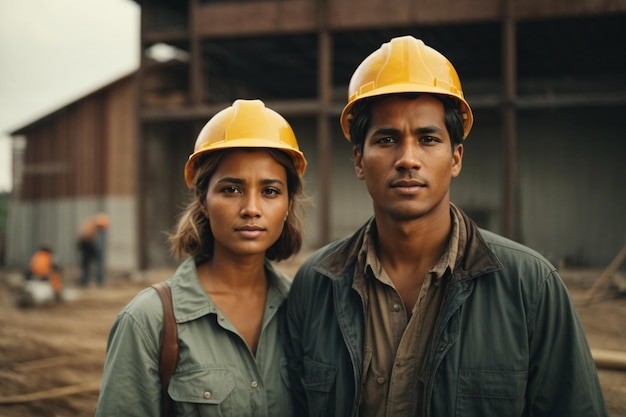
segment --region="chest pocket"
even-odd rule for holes
[[[524,409],[527,380],[528,373],[525,371],[515,372],[472,370],[460,370],[456,416],[508,416],[521,415]]]
[[[302,381],[306,394],[310,415],[316,417],[320,417],[328,415],[327,410],[329,406],[329,398],[331,394],[331,390],[334,386],[336,374],[336,368],[332,366],[306,358],[305,357],[303,362],[304,368],[304,374]]]
[[[167,392],[176,403],[177,415],[237,416],[239,411],[234,397],[235,385],[235,377],[232,371],[226,368],[216,368],[197,367],[182,372],[178,372],[173,375]]]

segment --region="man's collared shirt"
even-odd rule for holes
[[[440,259],[426,275],[416,302],[410,314],[406,309],[401,297],[383,268],[376,254],[374,242],[376,235],[375,220],[370,222],[359,256],[359,265],[362,269],[356,272],[354,286],[363,298],[366,311],[366,332],[363,369],[364,383],[359,416],[364,417],[385,417],[418,416],[422,413],[427,360],[432,343],[441,305],[445,297],[448,279],[453,271],[459,249],[465,239],[461,239],[458,215],[455,207],[451,206],[452,229],[446,250]]]

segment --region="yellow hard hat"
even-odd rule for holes
[[[459,77],[455,69],[448,59],[440,53],[432,48],[425,45],[423,41],[410,36],[405,36],[392,39],[368,56],[357,68],[352,76],[349,86],[348,95],[348,102],[342,112],[340,122],[345,138],[350,139],[350,121],[352,117],[351,112],[354,103],[364,98],[388,94],[398,93],[421,92],[447,95],[454,97],[460,102],[463,121],[463,139],[467,137],[473,123],[473,116],[469,105],[464,98]]]
[[[219,112],[208,121],[199,134],[194,147],[194,152],[190,156],[185,166],[184,173],[186,183],[189,188],[193,187],[193,182],[196,172],[195,161],[202,155],[216,150],[232,148],[270,148],[282,150],[291,156],[298,174],[302,177],[308,163],[299,148],[295,135],[290,125],[280,114],[266,107],[261,100],[246,100],[238,99],[231,106]]]

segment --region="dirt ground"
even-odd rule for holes
[[[167,278],[172,271],[151,271],[141,276],[110,279],[103,288],[93,287],[69,290],[75,299],[58,304],[44,305],[26,309],[17,307],[9,285],[16,276],[0,270],[0,417],[85,417],[94,415],[102,369],[108,332],[116,314],[138,291],[154,282]],[[598,302],[583,303],[585,293],[602,271],[560,271],[579,309],[592,348],[626,351],[626,298],[617,296],[617,292],[609,288],[601,292]],[[626,370],[615,370],[599,368],[599,375],[611,417],[626,417]],[[287,264],[282,267],[291,274],[294,265]]]

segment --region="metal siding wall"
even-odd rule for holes
[[[81,223],[84,219],[101,211],[108,212],[112,221],[107,262],[111,268],[129,270],[137,267],[136,238],[137,229],[134,188],[135,180],[134,167],[136,163],[134,129],[134,85],[132,79],[126,79],[84,98],[52,114],[25,130],[26,146],[24,152],[25,172],[22,186],[10,204],[7,238],[7,264],[22,268],[38,245],[45,241],[53,244],[62,263],[69,265],[78,265],[75,240]],[[124,190],[125,196],[112,197],[107,193],[111,190]]]
[[[626,143],[623,139],[624,126],[623,115],[626,107],[608,108],[582,108],[520,112],[520,191],[521,235],[525,242],[553,260],[562,259],[569,263],[603,268],[612,260],[626,241],[626,173],[622,156],[626,153]]]
[[[168,266],[173,264],[174,260],[169,251],[169,245],[166,233],[171,232],[177,221],[180,213],[186,205],[191,197],[191,193],[187,190],[183,176],[183,169],[195,141],[195,136],[191,131],[189,124],[179,123],[163,123],[153,125],[146,128],[146,137],[145,141],[148,165],[145,179],[146,193],[145,211],[142,215],[142,220],[147,226],[141,241],[146,247],[147,260],[150,267]]]
[[[352,154],[352,146],[343,136],[337,119],[331,119],[330,124],[332,128],[332,169],[331,194],[331,239],[339,239],[351,233],[363,224],[372,214],[372,203],[364,183],[358,180],[355,175]],[[304,152],[308,165],[304,178],[304,191],[307,197],[303,205],[304,212],[302,216],[302,221],[304,229],[304,247],[309,249],[319,247],[320,233],[318,229],[319,221],[319,210],[318,206],[320,187],[319,157],[315,141],[316,127],[315,118],[300,118],[296,120],[289,120],[297,136],[300,148]]]
[[[107,157],[106,173],[107,179],[106,195],[134,195],[136,189],[137,169],[138,159],[136,155],[135,124],[135,78],[131,77],[119,82],[115,89],[110,89],[105,103],[106,109],[106,132],[108,145],[106,149]]]
[[[320,172],[319,174],[318,154],[316,140],[316,122],[314,118],[287,118],[297,138],[300,149],[304,154],[308,164],[303,180],[303,187],[306,198],[302,205],[302,210],[300,214],[300,218],[304,232],[303,247],[314,247],[319,240],[320,234],[318,227],[320,221],[316,206],[318,201]]]
[[[339,126],[338,118],[332,124],[335,128],[333,139],[333,175],[332,204],[333,224],[331,239],[338,239],[349,235],[364,224],[373,214],[373,208],[371,199],[364,181],[357,179],[355,171],[352,144],[346,140]]]
[[[14,268],[23,269],[34,251],[43,241],[51,244],[60,263],[66,268],[78,268],[80,261],[76,245],[76,239],[82,222],[89,217],[101,211],[107,212],[111,219],[106,248],[106,265],[110,272],[129,272],[137,269],[136,238],[136,210],[134,197],[105,199],[95,198],[65,199],[30,202],[12,202],[8,227],[7,266]],[[66,276],[65,279],[75,279],[75,276]]]
[[[451,201],[472,217],[472,213],[481,213],[487,216],[486,224],[479,225],[500,234],[502,227],[502,214],[503,150],[500,125],[498,118],[499,110],[474,110],[475,123],[468,137],[464,143],[463,165],[460,175],[452,180],[451,187]],[[474,220],[478,222],[477,216]]]

